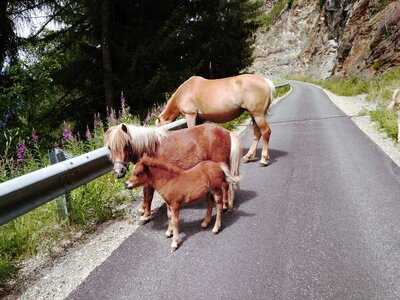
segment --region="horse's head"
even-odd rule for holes
[[[125,182],[125,188],[130,189],[148,184],[149,180],[149,173],[148,175],[149,170],[148,167],[144,162],[142,158],[135,166],[135,167],[128,181]]]
[[[179,115],[179,110],[170,105],[167,104],[166,106],[158,116],[156,119],[155,125],[158,127],[172,122],[176,120],[176,119]]]
[[[105,135],[105,146],[109,149],[110,153],[110,158],[114,165],[114,172],[118,179],[119,178],[124,177],[128,169],[129,163],[133,158],[134,155],[132,145],[132,140],[127,127],[125,124],[119,124],[121,125],[114,126],[108,129]]]
[[[156,118],[155,124],[157,127],[170,123],[175,120],[169,120],[164,116],[161,114]]]

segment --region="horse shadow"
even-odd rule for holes
[[[221,231],[235,223],[239,218],[246,217],[252,217],[256,215],[253,213],[248,213],[240,209],[240,206],[247,201],[257,196],[257,192],[246,190],[236,190],[235,197],[234,207],[232,211],[225,212],[222,217],[222,224]],[[213,212],[213,216],[209,226],[207,229],[202,229],[200,225],[203,218],[203,214],[199,219],[187,221],[181,217],[180,220],[180,225],[182,242],[198,233],[205,231],[210,231],[210,233],[215,220],[216,210],[214,206]],[[162,231],[166,231],[168,226],[167,208],[164,203],[154,214],[151,222],[148,224],[151,230]],[[206,201],[201,201],[195,204],[183,207],[183,210],[188,209],[203,209],[205,216],[206,208]]]
[[[277,161],[278,159],[278,158],[286,156],[288,153],[288,152],[280,150],[274,149],[269,149],[270,161],[269,165]],[[257,148],[256,152],[256,156],[259,158],[261,158],[262,152],[262,148]],[[249,149],[250,148],[243,148],[243,153],[247,153]]]

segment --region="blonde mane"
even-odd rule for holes
[[[126,146],[131,146],[134,153],[140,157],[145,153],[152,154],[156,151],[158,145],[162,140],[168,133],[166,129],[154,127],[147,127],[132,125],[125,125],[127,129],[126,133],[122,128],[123,124],[119,125],[113,126],[108,129],[105,135],[105,145],[109,148],[112,158],[118,154],[122,154]]]

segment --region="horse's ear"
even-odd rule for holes
[[[128,130],[127,126],[123,123],[121,126],[122,130],[126,133],[128,132]]]

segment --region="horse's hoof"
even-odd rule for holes
[[[175,241],[174,240],[171,244],[171,252],[173,252],[179,247],[179,243]]]
[[[218,228],[214,227],[212,230],[212,231],[214,234],[218,234],[220,230],[220,228]]]
[[[171,238],[173,235],[173,233],[172,232],[167,230],[165,233],[165,235],[167,238]]]
[[[152,219],[151,215],[147,216],[144,215],[140,216],[139,220],[142,222],[145,222],[143,223],[150,221]]]
[[[255,157],[246,157],[246,156],[242,158],[242,163],[246,163],[256,161],[258,160],[258,158],[254,156]]]
[[[143,207],[139,206],[137,209],[138,214],[142,215],[144,212],[144,211]]]
[[[268,166],[270,164],[270,160],[268,159],[263,158],[260,160],[260,164],[263,166]]]
[[[204,229],[205,229],[209,226],[209,222],[204,221],[201,223],[201,227]]]

